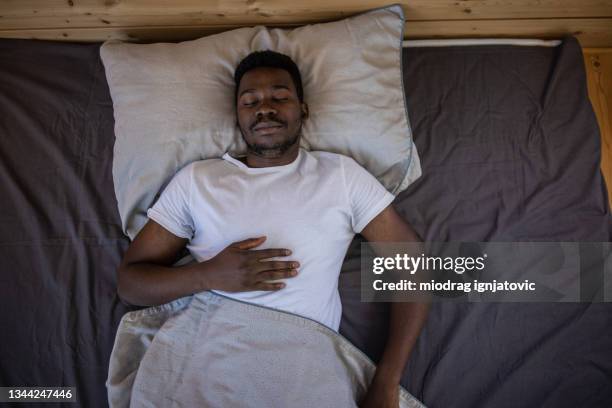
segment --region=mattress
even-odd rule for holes
[[[4,311],[0,316],[0,386],[76,386],[79,406],[107,407],[104,383],[116,329],[122,314],[134,309],[122,304],[116,293],[116,269],[130,241],[122,234],[111,177],[114,138],[112,105],[97,44],[80,44],[27,40],[0,40],[0,217],[0,295]],[[600,142],[598,126],[588,98],[581,50],[575,38],[567,37],[557,46],[483,44],[406,47],[403,52],[404,84],[413,134],[422,162],[423,176],[395,199],[394,206],[426,240],[487,241],[611,241],[612,225],[605,186],[599,170]],[[612,396],[612,307],[608,304],[462,304],[436,303],[401,380],[406,389],[431,407],[540,407],[609,406]],[[349,248],[339,285],[344,309],[340,332],[374,360],[380,356],[386,337],[389,305],[359,302],[359,243],[358,236]]]

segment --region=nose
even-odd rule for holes
[[[261,116],[276,115],[277,113],[276,109],[271,106],[268,102],[264,101],[260,105],[256,112],[256,114],[259,118]]]

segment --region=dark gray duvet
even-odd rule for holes
[[[129,309],[117,299],[115,270],[129,242],[121,231],[111,174],[114,137],[112,105],[98,52],[99,44],[76,44],[0,39],[0,302],[0,386],[76,386],[80,407],[106,407],[105,382],[110,353],[119,319]],[[396,208],[426,240],[503,241],[611,241],[612,227],[606,192],[599,169],[600,144],[597,123],[588,99],[581,51],[575,38],[566,38],[560,47],[477,46],[404,49],[403,57],[405,85],[412,128],[423,166],[423,177],[395,199]],[[435,305],[404,375],[403,386],[430,407],[612,407],[612,304],[475,304],[439,303]],[[380,355],[386,336],[386,305],[359,303],[359,239],[348,253],[340,283],[344,311],[340,332],[374,359]]]

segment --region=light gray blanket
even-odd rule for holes
[[[304,407],[353,407],[364,396],[376,368],[369,358],[336,332],[317,322],[297,315],[239,301],[211,292],[202,292],[167,304],[128,313],[121,320],[111,356],[107,383],[110,407],[277,407],[281,408]],[[404,389],[400,388],[400,407],[425,407]]]

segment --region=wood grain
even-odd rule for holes
[[[593,106],[599,125],[601,136],[601,170],[605,180],[609,194],[609,202],[612,207],[612,94],[612,48],[608,49],[587,49],[583,51],[588,84],[589,97]]]
[[[177,16],[206,18],[209,24],[241,24],[247,20],[258,19],[277,18],[286,23],[300,23],[308,20],[333,19],[389,4],[389,0],[292,0],[222,0],[214,1],[192,0],[3,0],[0,4],[0,14],[5,18],[32,17],[63,17],[86,18],[92,15],[121,16],[135,16],[145,18],[149,16]],[[516,0],[512,1],[494,0],[400,0],[408,21],[472,19],[570,18],[588,18],[612,16],[612,2],[603,0]],[[135,25],[145,25],[143,19]]]
[[[438,38],[465,38],[486,37],[535,38],[552,39],[572,35],[578,39],[583,47],[603,47],[612,46],[612,19],[560,19],[514,20],[472,20],[448,21],[441,27],[437,21],[406,22],[405,39]],[[112,38],[135,41],[178,41],[195,39],[199,37],[232,29],[238,27],[231,25],[219,25],[194,24],[182,26],[116,26],[108,25],[101,27],[57,28],[9,30],[0,30],[0,38],[21,38],[91,42],[102,41]],[[289,28],[301,25],[296,23],[272,24],[269,26]]]
[[[112,38],[148,41],[171,40],[185,40],[242,26],[260,24],[284,27],[291,27],[308,23],[331,21],[388,4],[387,0],[365,0],[357,2],[353,0],[220,0],[216,1],[184,0],[4,0],[0,2],[0,38],[30,38],[77,41],[101,41]],[[565,35],[576,35],[584,47],[612,47],[612,0],[517,0],[513,1],[491,0],[402,0],[402,5],[407,19],[406,38],[485,37],[489,36],[555,38]]]

